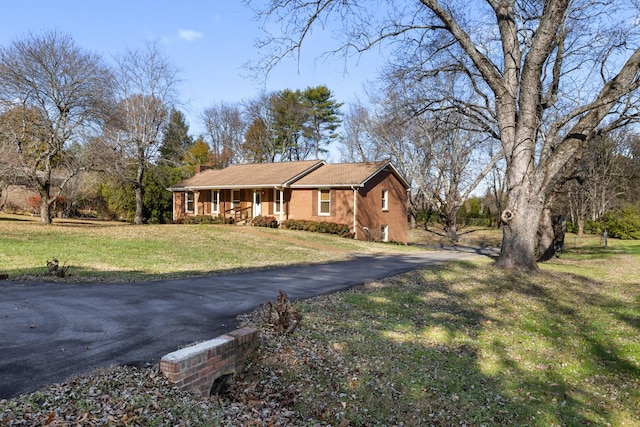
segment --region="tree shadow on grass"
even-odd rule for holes
[[[544,273],[534,276],[481,267],[465,261],[403,275],[365,286],[362,290],[346,293],[339,301],[322,309],[326,316],[309,322],[306,328],[327,343],[325,358],[320,366],[287,366],[295,377],[310,369],[318,387],[313,393],[319,404],[307,403],[303,405],[312,416],[328,421],[343,417],[355,425],[395,424],[403,422],[407,425],[573,425],[640,423],[640,416],[637,412],[639,367],[632,353],[638,350],[636,322],[618,322],[620,315],[610,309],[617,307],[624,316],[635,319],[639,314],[637,307],[629,313],[622,297],[604,284],[579,276]]]
[[[140,283],[195,278],[238,273],[253,270],[259,271],[269,269],[268,267],[241,268],[235,268],[212,270],[191,270],[187,272],[182,271],[166,273],[154,273],[138,270],[100,270],[76,266],[70,264],[67,274],[63,277],[47,274],[47,267],[38,267],[0,270],[0,273],[8,275],[8,279],[0,281],[0,287],[3,283],[24,284],[40,284],[44,286],[54,283],[61,284],[81,284],[100,283],[105,284]]]

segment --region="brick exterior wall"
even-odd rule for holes
[[[288,209],[290,213],[288,218],[293,219],[319,221],[325,221],[349,225],[353,226],[353,190],[349,188],[347,189],[337,189],[335,188],[330,190],[330,215],[319,215],[318,200],[318,189],[293,189],[291,193]]]
[[[382,226],[387,224],[388,234],[388,240],[407,244],[407,193],[404,187],[391,172],[383,171],[366,183],[365,187],[359,190],[357,204],[358,215],[356,237],[361,240],[380,240]],[[387,189],[388,201],[388,210],[382,211],[382,191]]]
[[[232,377],[241,372],[246,360],[256,348],[258,343],[258,330],[251,328],[241,328],[208,341],[196,344],[165,355],[160,362],[160,370],[170,381],[180,388],[204,397],[209,397],[216,380],[228,375]]]

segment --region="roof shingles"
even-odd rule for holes
[[[293,188],[324,187],[338,187],[361,186],[370,178],[386,167],[390,167],[397,175],[392,165],[387,161],[352,163],[328,164],[321,160],[307,161],[247,164],[230,166],[220,170],[207,170],[168,188],[173,191],[181,191],[193,189],[280,187],[289,186]]]
[[[174,189],[191,188],[195,189],[200,188],[246,188],[268,186],[283,186],[288,184],[293,179],[322,165],[324,162],[320,160],[309,161],[247,164],[229,166],[225,169],[207,170],[170,187]]]
[[[362,184],[381,169],[385,167],[389,162],[384,161],[378,162],[354,163],[326,164],[322,167],[317,169],[293,183],[291,187],[344,186],[358,186]]]

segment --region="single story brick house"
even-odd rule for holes
[[[272,216],[281,222],[288,219],[323,221],[349,225],[356,239],[367,240],[407,242],[407,222],[408,184],[389,161],[358,163],[329,164],[322,160],[232,165],[224,169],[197,170],[194,176],[168,188],[173,194],[173,218],[177,221],[180,217],[202,215],[223,216],[234,219],[236,224],[245,223],[258,216]]]

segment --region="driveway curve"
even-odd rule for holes
[[[161,281],[126,283],[52,284],[0,281],[0,400],[36,390],[48,384],[64,381],[68,377],[112,365],[155,363],[164,355],[192,342],[211,339],[237,327],[236,316],[250,311],[267,301],[275,299],[281,288],[293,299],[302,299],[344,290],[363,283],[415,269],[477,254],[482,251],[458,249],[387,256],[360,255],[343,262],[254,270],[238,273]]]

